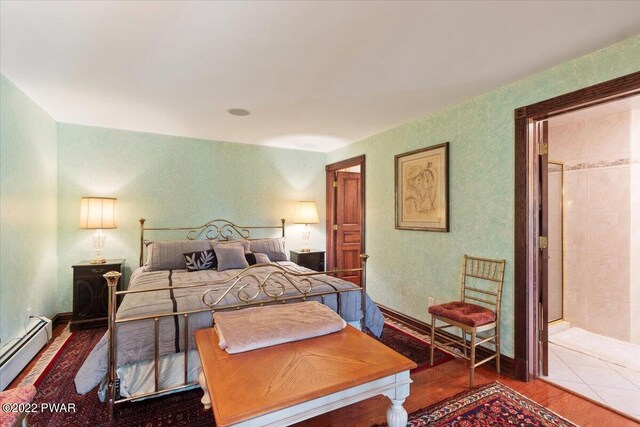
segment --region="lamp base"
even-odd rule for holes
[[[101,229],[97,229],[95,233],[92,237],[94,249],[95,251],[95,255],[90,261],[91,264],[102,264],[106,263],[106,259],[102,255],[102,250],[104,246],[106,238]]]
[[[310,231],[308,225],[309,224],[305,224],[305,228],[303,232],[302,239],[302,240],[303,245],[299,252],[310,252],[309,242],[310,236]]]

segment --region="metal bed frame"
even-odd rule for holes
[[[104,274],[109,290],[108,311],[108,371],[107,394],[110,416],[114,417],[114,409],[116,404],[183,390],[198,385],[198,380],[188,382],[189,322],[189,316],[196,313],[211,312],[211,327],[215,326],[213,315],[216,311],[232,310],[272,304],[303,301],[309,298],[321,298],[323,304],[327,295],[336,295],[338,315],[340,312],[342,292],[361,292],[361,308],[363,316],[361,320],[361,329],[365,331],[366,309],[366,263],[369,255],[360,254],[361,267],[357,268],[319,272],[298,273],[276,264],[258,264],[247,267],[228,279],[193,285],[162,287],[135,290],[117,291],[117,285],[122,273],[113,271]],[[116,329],[119,324],[154,319],[154,391],[124,398],[118,396],[118,381],[116,377],[116,360],[117,338]],[[202,301],[208,308],[184,311],[168,312],[123,319],[116,319],[117,300],[129,294],[214,286],[229,284],[220,297],[213,299],[210,294],[213,289],[207,289],[203,292]],[[159,367],[160,354],[159,347],[159,323],[161,318],[182,316],[184,320],[184,385],[163,389],[159,385],[160,372]],[[144,262],[145,231],[186,231],[186,238],[190,240],[202,239],[215,240],[227,240],[235,238],[251,240],[251,230],[281,229],[281,235],[285,238],[285,218],[281,219],[281,226],[240,226],[223,219],[216,219],[196,227],[145,227],[145,218],[139,220],[140,224],[140,267]],[[361,286],[350,289],[316,292],[310,279],[315,276],[340,274],[359,271],[362,275]],[[232,292],[241,303],[230,305],[218,305]],[[255,275],[254,268],[269,266],[274,270],[264,277]],[[294,295],[285,296],[285,283],[289,283],[294,291]],[[297,285],[290,278],[297,277],[304,286]],[[256,288],[252,295],[247,292],[250,284]],[[261,295],[266,298],[255,300]]]

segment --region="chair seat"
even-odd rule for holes
[[[7,390],[0,392],[0,402],[4,404],[5,403],[26,404],[31,402],[35,396],[36,390],[34,386],[30,385]],[[12,426],[17,422],[21,415],[21,412],[10,412],[0,411],[0,427],[8,427]]]
[[[443,304],[435,305],[428,308],[428,312],[433,315],[449,319],[468,326],[477,327],[496,321],[496,314],[491,310],[479,305],[458,301],[454,301]]]

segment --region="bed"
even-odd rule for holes
[[[89,355],[76,375],[75,382],[77,391],[83,395],[100,383],[99,392],[100,399],[108,402],[112,414],[115,404],[198,387],[198,376],[201,370],[194,337],[195,331],[213,326],[213,312],[270,304],[316,300],[335,310],[346,321],[362,330],[369,329],[375,336],[381,333],[384,320],[378,308],[366,294],[366,254],[361,255],[362,268],[321,273],[312,271],[280,258],[276,261],[220,271],[209,269],[193,271],[167,264],[165,268],[150,268],[150,262],[158,258],[158,240],[150,246],[144,235],[153,232],[184,232],[193,245],[239,244],[261,247],[268,251],[274,238],[254,238],[251,233],[278,230],[283,246],[285,229],[284,218],[279,226],[257,227],[238,226],[228,220],[213,220],[199,227],[153,228],[145,226],[145,219],[140,219],[140,266],[133,272],[127,291],[116,291],[118,275],[108,276],[109,292],[109,326],[107,332]],[[355,271],[362,271],[362,287],[334,276]],[[146,246],[157,248],[147,254],[147,262],[143,262]],[[122,301],[116,312],[117,301],[120,297]]]

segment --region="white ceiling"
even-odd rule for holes
[[[0,71],[24,91],[57,121],[226,141],[327,151],[369,136],[640,33],[640,1],[607,2],[379,2],[149,2],[1,2]],[[253,113],[245,117],[230,116],[225,110],[244,107]]]

